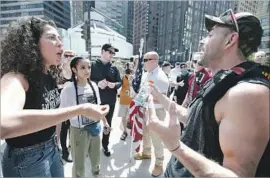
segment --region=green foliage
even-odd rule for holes
[[[254,53],[249,56],[248,55],[248,59],[247,57],[248,61],[254,61],[255,57]]]

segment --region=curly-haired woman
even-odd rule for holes
[[[103,118],[108,112],[108,106],[101,106],[90,104],[84,104],[65,108],[57,109],[60,102],[59,94],[56,82],[56,66],[60,64],[63,50],[63,46],[54,22],[50,21],[46,21],[35,17],[24,18],[12,23],[9,27],[7,36],[2,43],[1,64],[1,139],[6,139],[7,145],[4,152],[2,163],[3,173],[4,177],[64,177],[63,168],[54,138],[55,134],[55,126],[63,121],[78,115],[82,115],[94,118]]]

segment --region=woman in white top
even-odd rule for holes
[[[92,172],[93,176],[98,176],[100,171],[100,151],[101,147],[100,143],[101,135],[101,123],[95,119],[81,115],[70,118],[71,125],[70,132],[71,132],[70,139],[71,145],[72,157],[74,162],[72,171],[73,177],[85,177],[85,159],[88,154],[91,162]],[[60,95],[61,101],[60,107],[65,107],[77,105],[84,103],[89,103],[100,104],[100,98],[99,91],[97,86],[94,82],[90,81],[90,73],[91,67],[89,59],[85,59],[81,57],[76,57],[71,60],[70,67],[72,71],[72,81],[64,87]],[[108,124],[105,117],[103,119],[104,127],[109,128]]]

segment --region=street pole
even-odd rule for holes
[[[191,61],[192,47],[192,41],[191,39],[189,50],[189,61]]]
[[[89,60],[91,60],[91,4],[89,0],[88,5],[88,17],[87,26],[87,30],[89,33],[87,34],[88,48],[89,56]]]
[[[71,47],[71,34],[69,34],[70,46],[70,50],[72,50]]]

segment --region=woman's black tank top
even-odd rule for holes
[[[43,74],[38,73],[34,75],[33,76],[33,80],[29,80],[29,88],[27,92],[26,93],[26,99],[24,109],[32,109],[45,110],[58,108],[60,103],[60,97],[55,79],[49,74]],[[6,139],[7,144],[11,147],[16,148],[21,148],[25,147],[30,146],[44,142],[52,138],[55,134],[56,126],[52,126],[52,127],[33,133],[30,134],[17,137],[8,139]]]

